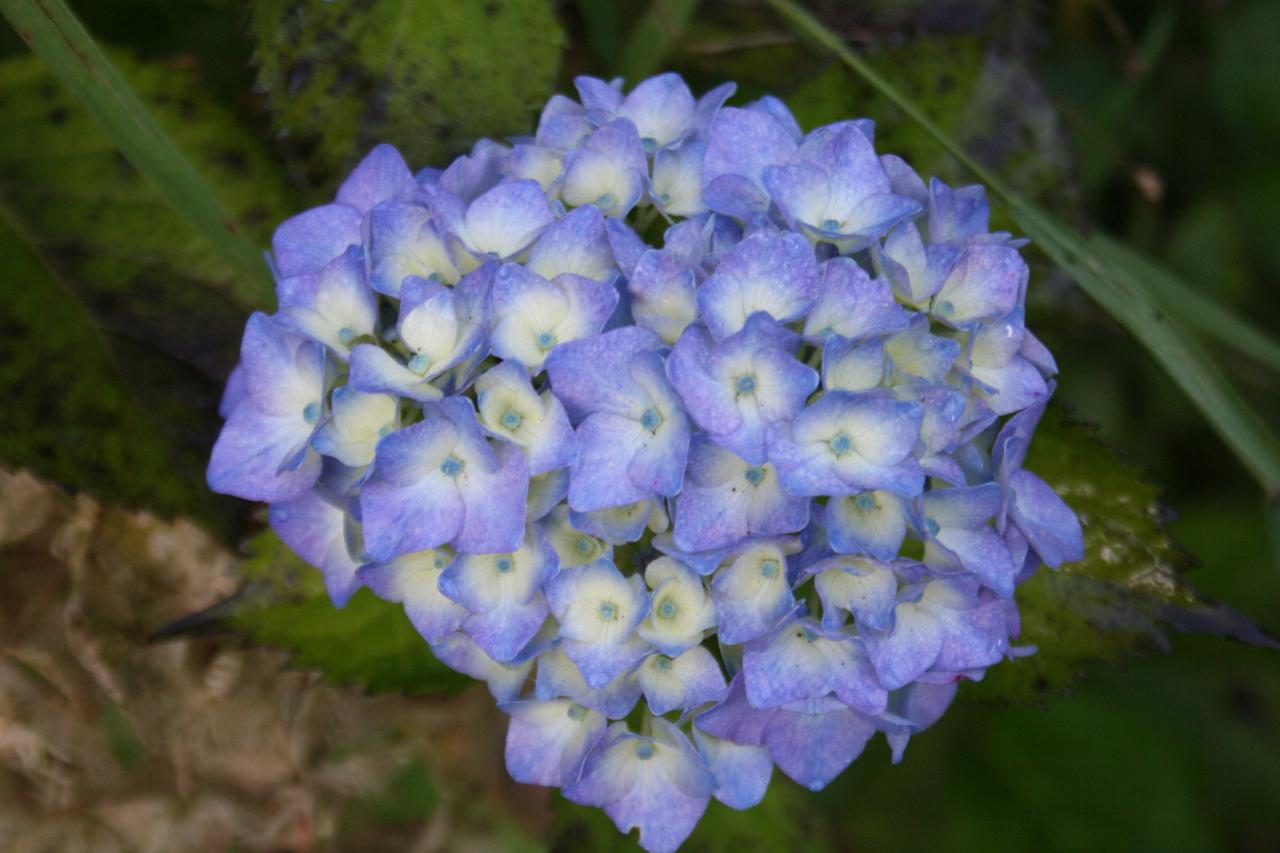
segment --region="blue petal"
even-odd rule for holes
[[[721,667],[712,654],[704,646],[693,646],[674,658],[664,655],[650,656],[639,669],[639,682],[651,712],[660,715],[676,710],[691,709],[706,703],[723,701],[727,694],[727,687]]]
[[[1078,517],[1047,483],[1028,471],[1020,470],[1013,474],[1009,482],[1010,516],[1036,553],[1050,567],[1057,568],[1063,564],[1082,560],[1085,556],[1083,533]]]
[[[693,730],[694,738],[703,757],[716,780],[717,787],[713,795],[717,800],[737,810],[749,809],[760,803],[766,794],[773,770],[773,762],[767,749],[761,746],[743,745],[709,735],[696,726]]]
[[[1026,264],[1016,249],[1002,245],[981,244],[968,247],[960,257],[931,303],[931,315],[958,328],[977,322],[1004,316],[1017,305],[1024,293],[1029,272]]]
[[[644,191],[648,165],[640,137],[632,121],[621,119],[610,123],[592,133],[579,148],[571,152],[566,159],[561,195],[568,206],[595,204],[605,216],[624,218],[640,199]]]
[[[816,574],[815,587],[823,604],[823,621],[830,626],[839,626],[843,621],[842,612],[853,612],[860,630],[880,630],[889,626],[898,591],[898,578],[888,565],[865,559],[842,557],[835,557],[815,563],[808,570]]]
[[[904,329],[908,322],[907,313],[897,304],[889,287],[883,279],[871,279],[857,263],[850,258],[838,257],[825,262],[822,267],[822,284],[820,298],[805,321],[804,332],[805,338],[815,343],[835,334],[853,340],[859,340],[868,336],[879,336]]]
[[[460,628],[467,615],[466,609],[441,593],[439,589],[439,577],[453,558],[444,551],[428,550],[403,555],[389,562],[369,564],[360,568],[357,573],[358,579],[384,600],[403,603],[406,614],[414,626],[428,643],[439,643],[444,637]]]
[[[798,145],[786,124],[763,109],[722,108],[711,123],[707,133],[707,155],[704,164],[704,201],[711,210],[745,219],[768,210],[769,198],[762,185],[762,173],[766,167],[787,161]]]
[[[773,536],[803,530],[808,523],[810,500],[790,495],[781,490],[776,472],[771,465],[752,465],[729,451],[716,446],[702,435],[693,441],[684,489],[676,499],[674,542],[680,549],[693,552],[710,550],[730,545],[751,535]]]
[[[645,80],[629,93],[616,109],[617,114],[632,121],[645,144],[658,148],[663,148],[679,141],[691,131],[697,105],[688,87],[678,74],[669,72]]]
[[[563,697],[597,711],[611,719],[625,718],[639,701],[641,690],[636,673],[626,672],[616,677],[613,681],[598,689],[589,687],[578,667],[558,646],[539,655],[535,692],[538,699],[545,700]]]
[[[605,218],[594,205],[588,205],[571,211],[547,229],[530,250],[527,269],[547,280],[565,273],[599,281],[612,281],[618,272],[605,227]]]
[[[339,188],[336,201],[354,208],[364,214],[380,203],[389,200],[410,200],[416,197],[418,189],[416,181],[398,150],[390,144],[380,144],[373,149],[356,167]]]
[[[421,205],[392,202],[380,205],[369,213],[366,223],[370,272],[370,283],[374,290],[398,298],[403,281],[411,276],[427,279],[437,278],[447,284],[457,283],[460,274],[449,255],[447,247],[429,211]]]
[[[826,518],[830,541],[833,549],[840,554],[864,554],[886,561],[894,559],[902,546],[907,532],[908,505],[903,499],[888,492],[874,491],[854,496],[834,497],[828,502]]]
[[[277,228],[272,237],[272,251],[277,275],[282,278],[318,273],[326,264],[346,251],[348,247],[361,244],[361,213],[352,207],[341,204],[330,204],[312,209],[288,219]]]
[[[519,253],[531,245],[555,219],[544,192],[535,181],[520,180],[499,184],[481,195],[467,208],[464,220],[465,234],[464,238],[469,248],[483,258],[507,259]]]
[[[602,806],[623,833],[639,827],[640,845],[650,853],[673,853],[690,834],[705,810],[716,784],[715,779],[683,733],[662,718],[653,718],[654,739],[623,734],[601,744],[588,759],[580,780],[563,791],[566,797],[576,802]]]
[[[787,323],[804,315],[812,306],[819,292],[819,270],[812,249],[805,239],[795,234],[773,235],[759,232],[743,240],[723,259],[710,278],[699,288],[698,299],[705,322],[715,337],[723,338],[743,328],[751,314],[764,310],[780,323]]]
[[[766,725],[763,738],[773,759],[784,773],[798,783],[812,790],[821,790],[845,769],[861,752],[875,732],[874,725],[849,709],[838,707],[818,713],[783,711],[774,714]]]
[[[501,706],[511,717],[506,739],[505,757],[508,773],[519,783],[561,787],[578,781],[583,761],[604,735],[607,722],[601,714],[565,699],[560,700],[511,702]]]
[[[288,500],[272,504],[269,513],[270,524],[283,541],[302,558],[323,572],[327,591],[334,607],[343,608],[362,584],[356,577],[358,565],[348,549],[346,532],[347,514],[343,509],[325,500],[313,491],[307,491]]]
[[[249,500],[274,501],[286,500],[309,488],[315,483],[321,472],[321,457],[306,446],[313,428],[301,415],[274,416],[262,413],[248,399],[239,404],[224,425],[213,448],[207,471],[207,482],[213,491]],[[301,455],[301,464],[289,467]]]
[[[639,256],[628,282],[628,290],[632,297],[631,310],[637,324],[653,330],[667,343],[674,343],[698,316],[695,273],[669,251],[648,250]]]
[[[351,351],[350,362],[349,388],[361,392],[399,395],[422,402],[431,402],[441,399],[443,393],[429,381],[397,361],[386,351],[373,344],[360,344]]]
[[[548,358],[546,368],[555,394],[563,403],[571,419],[577,423],[593,412],[607,411],[626,416],[634,410],[639,390],[631,377],[631,366],[636,354],[662,347],[662,340],[650,330],[634,326],[614,330],[556,347]]]
[[[499,663],[487,654],[481,647],[465,634],[456,632],[445,636],[441,641],[431,646],[432,652],[444,663],[458,672],[486,682],[493,697],[500,703],[517,699],[532,668],[532,661],[512,664]]]
[[[766,633],[794,608],[795,599],[787,579],[786,560],[779,548],[773,544],[762,543],[747,548],[728,565],[720,569],[713,580],[711,588],[719,623],[719,635],[721,643],[734,644],[749,641]]]

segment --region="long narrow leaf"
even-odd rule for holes
[[[270,297],[273,284],[259,249],[241,233],[237,224],[215,192],[152,117],[148,109],[99,48],[62,0],[0,0],[0,10],[24,41],[39,55],[58,79],[92,112],[130,163],[148,179],[164,200],[216,249],[236,273],[238,281],[234,297],[246,307],[258,306]]]
[[[1104,258],[1090,241],[1013,192],[1003,181],[979,163],[937,125],[916,104],[848,48],[838,36],[792,0],[766,0],[797,33],[833,54],[909,117],[990,189],[991,193],[1006,204],[1016,222],[1039,247],[1113,317],[1130,331],[1149,351],[1264,488],[1271,499],[1280,499],[1280,444],[1255,412],[1239,397],[1207,354],[1167,315],[1141,271],[1132,265],[1118,266],[1113,256]]]

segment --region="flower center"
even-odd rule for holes
[[[927,518],[925,523],[929,535],[936,537],[940,530],[940,526],[938,522],[931,518]]]
[[[754,375],[747,374],[737,378],[735,385],[736,390],[739,395],[748,395],[755,392],[757,385],[757,381]]]
[[[465,466],[465,462],[453,455],[449,455],[443,462],[440,469],[442,473],[449,477],[456,477],[461,473]]]
[[[339,330],[338,336],[340,341],[344,345],[348,346],[356,339],[356,333],[351,327],[344,327]]]
[[[509,410],[501,417],[501,424],[510,431],[514,431],[519,428],[523,420],[523,416],[514,410]]]
[[[495,565],[497,571],[503,574],[510,573],[514,568],[514,562],[511,556],[507,555],[497,558]]]
[[[949,301],[943,300],[935,305],[935,312],[942,316],[949,316],[953,314],[955,310],[955,306]]]
[[[837,435],[829,442],[831,450],[839,457],[848,454],[853,448],[853,442],[848,434],[842,432]]]
[[[430,368],[432,361],[431,357],[420,353],[413,356],[408,363],[407,367],[411,371],[419,375],[423,375]]]
[[[652,137],[646,137],[641,140],[643,148],[647,154],[653,154],[658,150],[659,145],[656,139]]]
[[[655,407],[651,407],[643,413],[641,420],[641,425],[651,432],[655,432],[661,425],[665,421],[660,412]]]
[[[765,469],[761,466],[749,466],[743,475],[750,485],[757,486],[763,481],[766,475]]]
[[[585,707],[577,703],[573,703],[567,710],[567,714],[568,718],[576,722],[580,722],[585,718],[587,711]]]
[[[535,341],[538,348],[545,351],[551,349],[556,343],[556,338],[554,334],[545,331],[538,334]]]
[[[665,620],[669,620],[675,617],[678,609],[675,603],[669,599],[665,599],[659,605],[657,609],[658,616]]]
[[[666,672],[670,670],[672,666],[672,660],[670,657],[663,655],[658,655],[654,661],[654,668],[661,672]]]
[[[838,232],[840,227],[840,222],[835,219],[828,218],[821,223],[821,230],[829,232]]]
[[[585,556],[591,553],[594,548],[594,542],[589,538],[583,537],[578,539],[575,546],[578,553]]]
[[[610,209],[615,205],[617,200],[613,194],[606,192],[597,199],[596,204],[602,211],[606,211]]]
[[[321,403],[313,401],[306,406],[303,411],[304,420],[309,424],[316,424],[319,419],[321,411]]]
[[[861,512],[866,513],[871,511],[876,508],[875,498],[869,493],[863,493],[855,498],[855,507]]]
[[[391,434],[394,430],[394,426],[391,424],[386,424],[381,427],[378,432],[378,436],[381,438]]]
[[[602,621],[615,621],[618,617],[618,609],[616,605],[610,602],[600,604],[598,612]]]
[[[653,744],[647,741],[642,741],[637,746],[635,752],[637,758],[643,761],[651,759],[655,753],[655,748]]]
[[[772,579],[777,576],[780,568],[777,560],[771,558],[763,561],[760,570],[762,575],[767,579]]]

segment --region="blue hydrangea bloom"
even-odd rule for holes
[[[454,162],[414,173],[393,146],[377,146],[341,185],[333,201],[282,222],[271,241],[279,311],[251,316],[219,409],[226,422],[212,452],[207,477],[213,490],[271,504],[267,515],[279,538],[322,573],[333,604],[343,606],[361,587],[400,605],[439,661],[484,683],[510,719],[505,754],[511,777],[599,807],[650,851],[676,850],[714,798],[738,810],[760,803],[776,768],[808,789],[824,788],[882,732],[898,762],[910,739],[938,720],[967,681],[1020,649],[1016,588],[1040,569],[1083,559],[1084,530],[1068,503],[1024,464],[1059,367],[1027,324],[1028,269],[1014,235],[991,232],[985,191],[922,178],[902,158],[876,152],[874,123],[863,118],[805,130],[776,97],[728,107],[732,83],[697,97],[677,74],[660,74],[628,90],[621,81],[577,78],[577,97],[552,96],[530,138],[480,141]]]

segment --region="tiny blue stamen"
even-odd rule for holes
[[[664,422],[664,418],[656,408],[651,407],[643,413],[641,420],[641,425],[646,429],[652,432],[656,431],[658,428]]]
[[[385,437],[391,434],[394,430],[394,426],[391,424],[386,424],[379,429],[378,434],[379,438]]]
[[[502,556],[497,559],[495,563],[495,567],[498,572],[503,574],[510,573],[514,568],[514,564],[513,559],[509,556]]]
[[[615,205],[617,200],[612,193],[605,193],[597,199],[596,206],[602,210],[606,211],[610,209]]]
[[[428,356],[424,354],[416,354],[410,360],[407,365],[409,370],[419,375],[425,374],[432,364],[432,359]]]
[[[742,395],[751,394],[755,392],[757,385],[756,377],[752,375],[744,375],[737,378],[735,386],[738,394]]]
[[[868,493],[859,494],[855,499],[855,506],[859,511],[864,513],[869,512],[876,508],[875,500],[872,494]]]
[[[818,338],[824,338],[829,337],[835,333],[834,329],[829,325],[823,327],[818,333]]]
[[[443,569],[445,565],[444,560],[441,556],[438,555],[434,557],[433,563],[434,567],[439,569]]]
[[[940,530],[940,526],[938,522],[932,518],[928,518],[926,521],[926,527],[930,536],[934,536],[936,537]]]
[[[655,752],[655,748],[653,744],[647,741],[642,741],[636,746],[635,754],[639,760],[646,761],[652,758]]]
[[[954,313],[955,309],[954,305],[949,301],[944,300],[937,303],[935,307],[936,313],[942,316],[948,316]]]
[[[321,411],[321,403],[313,401],[306,406],[303,411],[304,420],[309,424],[316,424],[319,419]]]
[[[666,672],[670,670],[672,665],[672,660],[670,657],[663,655],[658,655],[654,661],[654,668],[661,672]]]
[[[548,350],[556,345],[556,338],[551,332],[543,332],[538,334],[535,340],[536,345],[542,350]]]
[[[838,220],[828,218],[821,223],[821,230],[828,232],[839,232],[840,224]]]
[[[642,144],[646,153],[651,155],[657,151],[659,147],[657,140],[651,137],[646,137],[642,139]]]
[[[751,466],[746,469],[744,475],[746,480],[753,486],[757,486],[762,482],[766,475],[765,469],[760,466]]]
[[[519,428],[523,420],[523,416],[514,410],[509,410],[501,417],[501,422],[504,427],[510,431],[514,431]]]
[[[830,442],[831,450],[838,456],[842,456],[850,452],[853,448],[853,444],[852,440],[847,434],[842,432],[833,438]]]
[[[670,620],[676,615],[677,609],[676,604],[669,599],[665,599],[657,608],[658,616],[663,619]]]
[[[762,562],[760,571],[763,576],[768,579],[772,579],[776,577],[780,568],[777,560],[773,559],[767,559]]]
[[[454,455],[449,455],[443,462],[440,469],[442,473],[449,477],[457,477],[462,471],[466,464]]]
[[[576,722],[582,721],[585,717],[587,713],[587,709],[583,706],[574,702],[567,711],[568,718]]]
[[[341,343],[349,346],[354,341],[357,336],[355,331],[349,327],[344,327],[339,330],[338,336]]]
[[[601,619],[605,621],[615,621],[618,615],[617,607],[613,603],[605,602],[600,605],[598,612]]]
[[[594,549],[594,543],[589,537],[582,537],[577,542],[575,547],[578,553],[582,555],[590,554]]]
[[[812,643],[820,637],[811,629],[806,626],[803,630],[803,638],[807,641]]]

